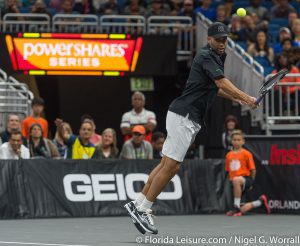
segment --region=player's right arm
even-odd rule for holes
[[[249,107],[254,108],[256,108],[257,107],[256,100],[255,98],[248,95],[242,91],[237,88],[231,81],[224,77],[223,78],[217,79],[215,81],[216,84],[219,89],[220,89],[229,96],[235,99],[246,103]]]

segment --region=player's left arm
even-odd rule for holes
[[[220,88],[218,91],[218,96],[221,97],[225,98],[238,103],[242,105],[246,105],[247,104],[243,101],[237,99],[232,96],[224,91],[224,90]]]

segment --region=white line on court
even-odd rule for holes
[[[79,245],[63,244],[53,244],[41,243],[25,242],[8,242],[0,241],[0,244],[11,244],[26,245],[33,245],[48,246],[92,246],[90,245]]]

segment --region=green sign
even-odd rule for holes
[[[149,77],[150,78],[144,78],[139,77],[141,78],[130,78],[131,87],[131,91],[153,91],[154,89],[154,82],[153,78]]]

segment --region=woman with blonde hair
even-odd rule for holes
[[[68,147],[64,141],[63,135],[66,130],[70,135],[73,134],[70,124],[66,122],[63,122],[61,128],[57,128],[55,135],[55,137],[53,140],[53,142],[56,146],[58,150],[61,157],[61,158],[66,159],[67,157],[67,151]]]
[[[116,134],[115,130],[111,128],[106,128],[102,133],[102,141],[98,146],[98,158],[101,159],[114,159],[118,157],[119,149],[118,151],[117,145]]]

